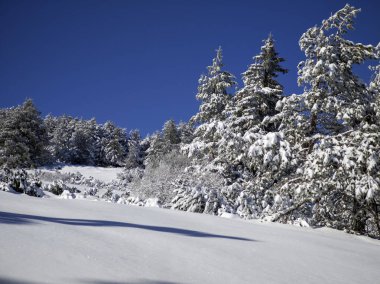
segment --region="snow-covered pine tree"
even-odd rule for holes
[[[189,126],[195,125],[192,142],[188,144],[183,143],[181,150],[190,157],[194,158],[198,174],[204,176],[218,176],[218,180],[211,179],[205,183],[202,184],[194,180],[196,173],[193,177],[189,169],[185,172],[183,180],[184,184],[180,185],[182,181],[178,181],[178,186],[174,200],[173,198],[174,207],[184,210],[216,214],[222,203],[220,193],[225,182],[219,170],[224,170],[217,165],[218,161],[218,143],[221,138],[225,128],[225,121],[227,117],[226,109],[231,102],[231,97],[228,92],[236,83],[232,74],[223,70],[222,53],[221,47],[219,48],[211,66],[208,66],[208,75],[202,75],[199,81],[198,93],[196,97],[201,103],[198,113],[191,118]]]
[[[228,174],[230,176],[240,177],[246,168],[252,170],[252,165],[247,166],[247,156],[250,156],[249,147],[255,142],[251,138],[255,137],[256,140],[268,130],[276,130],[272,124],[262,124],[263,119],[267,117],[273,116],[276,112],[275,108],[277,101],[281,99],[283,89],[281,84],[275,80],[279,73],[287,73],[286,69],[280,66],[284,59],[279,57],[274,45],[274,40],[271,34],[270,34],[261,48],[260,54],[254,57],[254,62],[249,67],[247,71],[243,73],[243,77],[244,87],[238,91],[233,99],[233,103],[229,108],[230,115],[227,119],[226,127],[223,132],[223,137],[219,142],[218,154],[218,158],[221,164],[226,168],[225,172],[231,172],[235,175]],[[249,132],[257,135],[245,135]],[[232,188],[240,188],[240,186],[235,186]],[[240,174],[235,173],[240,170]],[[258,162],[257,157],[254,158]]]
[[[180,138],[181,143],[183,144],[187,144],[191,143],[194,137],[194,129],[191,123],[180,122],[178,125],[178,130]]]
[[[278,113],[276,109],[277,102],[282,99],[283,88],[276,79],[277,75],[288,71],[279,64],[285,60],[279,56],[275,49],[273,36],[269,35],[261,49],[260,54],[254,57],[254,62],[243,75],[244,86],[233,99],[233,104],[228,108],[229,115],[222,133],[222,137],[219,141],[217,159],[213,160],[223,168],[222,174],[226,179],[228,185],[222,192],[227,204],[226,210],[236,212],[245,217],[257,217],[267,206],[271,205],[274,195],[269,193],[274,185],[286,174],[290,158],[290,146],[283,133],[279,131],[280,121],[271,118]]]
[[[163,127],[162,133],[164,141],[168,144],[173,145],[179,144],[181,142],[179,133],[176,125],[174,121],[175,120],[169,119],[171,120],[166,121]]]
[[[32,160],[32,166],[36,166],[41,165],[45,163],[47,159],[47,152],[46,148],[47,144],[47,133],[41,117],[41,113],[37,109],[31,99],[27,99],[21,107],[21,111],[20,115],[22,119],[21,118],[20,125],[20,129],[23,135],[25,135],[28,145]]]
[[[138,130],[133,130],[129,132],[128,143],[128,151],[127,156],[125,162],[125,168],[128,169],[139,168],[143,167],[143,155],[141,147],[141,139],[140,134]]]
[[[113,122],[107,121],[103,126],[105,136],[103,137],[102,142],[103,161],[105,165],[122,166],[125,160],[127,151],[127,138],[126,134],[124,130],[115,126]]]
[[[71,145],[70,150],[70,162],[74,164],[78,164],[93,165],[95,162],[95,148],[96,136],[94,132],[97,128],[93,128],[94,126],[91,121],[79,120],[74,120],[75,126],[70,141]]]
[[[73,118],[68,116],[63,116],[55,118],[48,118],[48,124],[49,150],[50,154],[54,157],[54,160],[58,162],[71,163],[71,155],[70,151],[71,147],[71,143],[70,143],[72,135],[75,129],[73,121],[72,123]],[[45,123],[47,122],[45,118]]]
[[[300,165],[295,175],[288,176],[279,190],[280,194],[279,200],[285,200],[287,205],[279,209],[274,220],[294,220],[298,218],[306,218],[314,225],[327,225],[336,228],[376,236],[380,235],[378,206],[380,199],[379,188],[380,180],[379,171],[380,139],[378,127],[371,124],[374,120],[371,108],[374,102],[370,90],[352,71],[352,65],[362,63],[368,59],[378,58],[378,53],[373,46],[354,43],[343,38],[344,33],[353,28],[353,19],[359,10],[347,5],[320,25],[310,29],[301,37],[300,44],[308,59],[299,65],[299,83],[310,85],[300,97],[283,100],[282,108],[297,105],[297,112],[308,119],[307,136],[297,156],[299,160],[305,160]]]
[[[271,34],[264,40],[264,44],[261,48],[261,53],[253,58],[254,61],[243,74],[244,87],[237,92],[233,100],[233,104],[229,111],[231,115],[229,118],[230,123],[234,131],[243,134],[249,129],[261,123],[265,117],[274,115],[276,112],[275,108],[277,101],[281,99],[283,88],[276,78],[279,73],[285,74],[289,71],[279,65],[285,60],[280,57],[275,49],[274,40]]]
[[[147,150],[146,149],[146,154],[145,165],[149,167],[155,167],[159,165],[159,163],[163,156],[169,153],[174,150],[178,150],[180,145],[181,141],[180,133],[174,121],[175,120],[169,120],[164,123],[163,128],[161,132],[157,132],[148,138],[149,142],[149,146]]]
[[[13,168],[20,167],[33,167],[43,164],[47,159],[47,152],[46,148],[47,144],[47,134],[40,113],[36,108],[31,100],[27,99],[22,105],[15,108],[9,109],[3,112],[4,119],[0,125],[0,164]]]
[[[224,122],[227,116],[226,109],[227,105],[230,103],[231,97],[228,93],[228,89],[234,86],[237,83],[234,81],[235,77],[230,73],[223,70],[222,54],[222,50],[219,46],[216,57],[213,60],[213,65],[208,67],[208,75],[202,75],[199,81],[198,91],[196,98],[201,101],[199,112],[191,118],[191,123],[197,124],[194,134],[194,140],[188,145],[183,148],[190,156],[196,156],[199,158],[204,158],[211,160],[215,158],[217,153],[217,142],[221,136],[221,132],[225,127]]]
[[[359,10],[347,4],[346,6],[334,14],[320,25],[309,29],[302,35],[299,43],[306,56],[306,60],[299,63],[298,80],[299,85],[306,85],[303,100],[306,110],[309,114],[309,134],[326,133],[337,134],[356,127],[366,120],[370,104],[370,98],[365,83],[356,76],[352,70],[354,64],[360,64],[367,60],[376,58],[375,48],[371,45],[365,45],[345,39],[344,35],[353,28],[353,22]]]
[[[88,136],[90,141],[89,144],[89,158],[92,164],[97,165],[101,164],[100,163],[101,151],[101,133],[102,133],[100,125],[98,124],[97,123],[95,118],[93,118],[88,121],[85,122],[85,131],[87,138]]]
[[[162,157],[166,154],[167,154],[169,149],[163,138],[161,132],[157,132],[152,135],[148,137],[146,143],[147,141],[149,145],[145,152],[146,153],[146,157],[144,163],[145,167],[157,167]]]
[[[231,98],[228,93],[228,89],[237,83],[234,81],[235,77],[230,73],[223,70],[223,59],[221,46],[218,48],[216,56],[213,60],[213,64],[207,67],[208,71],[208,75],[202,75],[199,80],[198,92],[196,98],[201,101],[199,112],[190,120],[200,123],[205,123],[225,119],[225,109]]]
[[[0,131],[0,165],[4,165],[11,168],[23,167],[27,167],[32,164],[31,158],[25,137],[20,133],[19,128],[17,124],[18,117],[17,112],[18,112],[17,108],[10,108],[12,109],[3,110],[3,115],[2,120],[0,123],[1,128]]]

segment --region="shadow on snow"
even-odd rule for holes
[[[157,280],[151,280],[141,279],[143,280],[129,281],[116,282],[114,281],[94,280],[85,280],[80,283],[102,284],[180,284],[180,282],[161,281]]]
[[[246,241],[253,241],[255,240],[246,238],[233,236],[221,235],[198,231],[193,230],[170,227],[157,226],[137,224],[132,223],[124,222],[101,220],[76,219],[60,218],[48,217],[32,215],[4,212],[0,211],[0,224],[31,224],[36,223],[36,221],[57,223],[67,225],[79,226],[100,227],[119,227],[130,228],[153,231],[157,232],[177,234],[179,235],[191,237],[212,238],[218,238],[235,240]]]
[[[174,283],[179,284],[179,282],[160,281],[158,280],[145,280],[145,279],[133,281],[124,281],[120,282],[114,281],[98,280],[92,279],[90,280],[79,280],[74,282],[77,283],[81,283],[102,284],[176,284]],[[0,275],[0,283],[13,284],[39,284],[39,282],[35,282],[23,280],[19,280],[14,278],[1,277]]]

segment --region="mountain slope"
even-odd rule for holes
[[[206,215],[194,214],[157,208],[145,208],[84,200],[65,200],[50,198],[35,198],[22,195],[0,192],[0,282],[13,283],[374,283],[380,279],[380,241],[359,237],[328,229],[315,230],[285,225],[232,220]]]

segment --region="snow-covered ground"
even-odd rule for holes
[[[65,173],[76,173],[78,172],[82,174],[85,178],[93,177],[98,180],[100,181],[109,183],[110,182],[117,179],[117,175],[122,172],[123,168],[105,167],[83,166],[78,166],[66,165],[61,168],[58,172]]]
[[[334,230],[302,228],[279,224],[251,222],[156,208],[147,208],[85,200],[65,200],[53,198],[36,198],[23,195],[0,192],[0,283],[379,283],[380,275],[380,241],[359,237]]]

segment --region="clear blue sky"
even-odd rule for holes
[[[276,41],[278,53],[286,59],[284,66],[291,71],[280,79],[287,94],[302,92],[296,85],[297,63],[305,57],[298,47],[298,41],[302,33],[345,5],[347,1],[334,0],[292,1],[275,0],[269,1],[220,1],[200,0],[104,1],[92,0],[38,1],[0,0],[0,107],[8,107],[22,103],[25,98],[32,98],[43,115],[50,113],[57,115],[67,114],[87,119],[95,117],[100,124],[110,119],[120,126],[129,129],[139,128],[144,135],[161,128],[164,122],[170,118],[187,121],[198,110],[199,104],[195,98],[199,76],[211,62],[219,45],[223,47],[225,68],[236,75],[241,86],[240,75],[251,62],[251,58],[258,53],[263,40],[271,31]],[[348,35],[351,40],[376,45],[380,40],[380,1],[376,0],[349,1],[349,4],[363,8],[356,21],[356,30]],[[362,68],[357,71],[368,80],[369,73]]]

